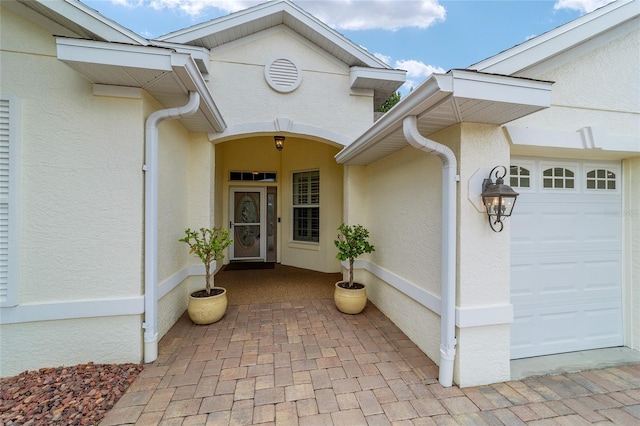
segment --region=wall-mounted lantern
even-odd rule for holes
[[[509,186],[503,183],[507,172],[506,167],[502,166],[496,166],[491,171],[488,178],[484,179],[482,187],[482,192],[481,197],[487,213],[491,229],[495,232],[501,232],[503,228],[502,219],[511,215],[516,199],[520,195]],[[495,176],[496,179],[495,184],[491,176]],[[499,228],[496,227],[499,223]]]
[[[284,145],[285,137],[285,136],[276,135],[274,138],[275,146],[278,151],[282,151]]]

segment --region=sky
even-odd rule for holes
[[[444,72],[456,68],[464,68],[544,33],[607,4],[612,0],[293,0],[296,4],[355,43],[363,47],[392,67],[407,70],[407,81],[400,92],[405,94],[434,72]],[[220,17],[265,2],[252,0],[81,0],[86,5],[140,35],[150,39]]]

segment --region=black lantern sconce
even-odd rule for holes
[[[274,138],[275,146],[278,151],[282,151],[284,145],[285,137],[286,136],[282,136],[276,135]]]
[[[509,186],[503,183],[507,172],[506,167],[502,166],[496,166],[491,171],[488,178],[484,179],[483,184],[483,191],[481,195],[488,217],[491,229],[495,232],[501,232],[503,228],[503,224],[502,219],[511,215],[516,199],[520,195]],[[494,184],[491,176],[495,176],[496,180]],[[496,227],[499,223],[499,228]]]

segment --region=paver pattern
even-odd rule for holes
[[[330,299],[309,301],[229,306],[226,316],[218,323],[206,326],[194,326],[185,314],[160,342],[158,359],[146,368],[100,425],[243,425],[254,424],[309,425],[580,425],[595,424],[640,425],[640,364],[554,376],[547,376],[471,388],[443,387],[437,382],[438,367],[371,303],[360,316],[339,313]]]

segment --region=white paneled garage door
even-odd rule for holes
[[[514,320],[511,333],[511,358],[519,358],[622,345],[622,217],[621,166],[619,162],[602,162],[552,161],[544,159],[515,158],[511,160],[510,183],[519,194],[513,215],[507,222],[511,230],[511,299],[514,309]]]

